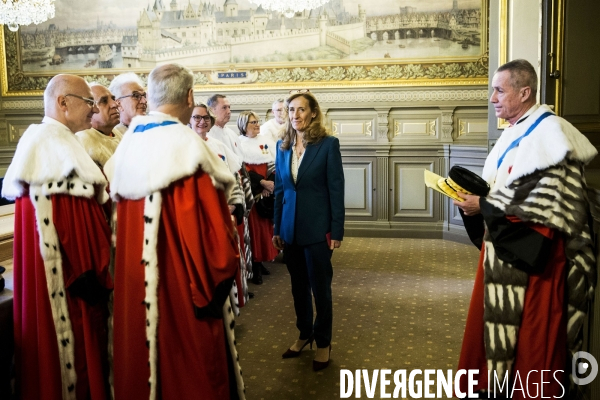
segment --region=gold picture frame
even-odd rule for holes
[[[499,65],[502,65],[506,63],[508,58],[508,45],[509,25],[508,27],[509,20],[508,15],[509,9],[509,0],[500,0],[500,14],[499,12],[500,20],[499,47]],[[497,129],[504,129],[510,126],[509,122],[502,118],[497,118]]]
[[[289,21],[281,16],[281,29],[262,33],[265,43],[259,46],[269,47],[273,43],[283,43],[284,36],[303,35],[312,39],[319,32],[326,49],[331,47],[344,56],[336,60],[316,59],[302,58],[302,51],[287,54],[289,61],[282,61],[283,53],[259,59],[235,55],[222,62],[207,65],[174,56],[173,61],[182,63],[192,69],[195,79],[195,89],[202,91],[215,91],[285,89],[301,87],[322,88],[429,86],[467,86],[488,84],[488,0],[470,0],[479,7],[468,9],[459,9],[457,1],[453,1],[451,10],[440,9],[451,0],[433,0],[424,7],[440,6],[438,11],[420,11],[411,7],[400,7],[400,13],[369,16],[369,10],[358,6],[358,12],[346,12],[336,20],[325,16],[333,13],[322,13],[317,19],[311,15],[298,13]],[[172,11],[166,9],[153,11],[146,1],[135,0],[129,3],[139,3],[140,12],[133,33],[123,34],[120,42],[112,44],[113,53],[120,53],[122,64],[100,69],[101,61],[84,58],[85,66],[68,66],[71,55],[88,55],[79,51],[91,51],[101,60],[102,40],[93,40],[104,30],[127,30],[123,28],[112,28],[92,12],[77,15],[78,21],[88,15],[87,25],[96,28],[82,29],[62,28],[57,18],[35,28],[21,28],[14,34],[5,27],[0,32],[0,63],[3,67],[0,82],[2,96],[40,96],[51,76],[60,73],[73,73],[106,85],[119,73],[131,71],[136,72],[145,80],[153,65],[142,65],[152,43],[158,43],[159,49],[151,54],[156,63],[163,62],[160,54],[194,54],[204,51],[200,44],[190,46],[191,34],[189,30],[186,41],[184,32],[145,27],[143,18],[164,15]],[[421,41],[429,46],[434,41],[442,42],[453,54],[438,56],[390,57],[395,51],[389,50],[382,56],[371,56],[373,47],[384,49],[396,48],[398,55],[408,46],[423,47]],[[211,51],[219,46],[239,49],[252,41],[247,34],[223,39],[227,44],[222,46],[216,40],[210,47]],[[57,16],[82,3],[78,0],[56,0]],[[225,11],[213,11],[213,33],[218,40],[218,25],[224,18]],[[185,19],[191,3],[179,0],[181,20]],[[121,4],[115,0],[108,0],[102,3],[103,12]],[[362,24],[367,36],[349,41],[342,36],[354,37]],[[398,10],[396,0],[383,0],[378,6],[389,3],[389,9]],[[159,47],[168,40],[181,43],[181,47]],[[364,50],[351,52],[362,43],[355,44],[356,40],[368,42]],[[456,55],[456,49],[461,43],[466,55]],[[158,35],[154,42],[142,38],[154,33]],[[246,14],[256,18],[257,9],[248,9]],[[342,0],[331,0],[332,7],[344,4]],[[320,29],[303,27],[311,22]],[[276,18],[273,14],[269,14],[268,24]],[[369,56],[353,59],[354,54],[362,57],[363,52]],[[370,49],[368,37],[375,42]],[[263,43],[256,39],[253,46]],[[93,7],[85,2],[87,8]]]

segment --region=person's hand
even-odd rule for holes
[[[260,182],[263,187],[271,193],[273,193],[274,189],[274,183],[273,181],[265,180],[261,180],[261,182]]]
[[[261,192],[262,197],[269,197],[271,193],[271,191],[270,193],[267,189],[263,189],[262,194]]]
[[[341,246],[341,241],[335,240],[331,240],[330,243],[330,250],[334,250],[336,248],[340,248]]]
[[[230,213],[231,214],[235,211],[236,207],[232,205],[228,205]]]
[[[457,191],[457,195],[465,200],[463,202],[459,202],[454,199],[453,204],[462,209],[465,215],[470,216],[476,215],[480,213],[480,209],[479,202],[480,196],[474,195],[465,194]]]
[[[274,235],[272,239],[273,246],[277,249],[279,250],[283,250],[284,242],[279,235]]]

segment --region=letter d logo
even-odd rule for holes
[[[586,385],[592,382],[596,377],[598,373],[598,364],[595,358],[589,353],[582,351],[575,353],[572,359],[572,372],[574,383],[578,385]],[[585,378],[579,377],[583,375],[589,370],[589,375]],[[587,361],[583,361],[584,358]]]

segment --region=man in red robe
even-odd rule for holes
[[[454,203],[468,216],[482,214],[486,230],[469,310],[458,369],[478,370],[477,384],[470,388],[464,375],[461,380],[459,397],[466,397],[469,391],[479,391],[481,398],[510,398],[514,400],[532,398],[577,398],[577,387],[570,387],[568,375],[571,371],[571,360],[582,347],[582,329],[589,303],[593,296],[596,278],[595,258],[590,230],[584,167],[598,153],[593,145],[571,124],[554,114],[548,106],[536,104],[537,76],[534,67],[526,60],[514,60],[498,68],[492,79],[493,93],[490,100],[496,111],[496,117],[505,119],[510,123],[486,159],[482,177],[490,184],[491,190],[487,197],[459,194],[465,201]]]
[[[89,87],[83,79],[70,75],[58,75],[51,79],[44,93],[45,116],[41,124],[31,125],[20,139],[13,160],[5,175],[2,196],[16,200],[14,238],[14,321],[17,397],[21,399],[108,399],[107,326],[107,301],[112,282],[109,272],[110,252],[110,230],[101,207],[108,198],[104,175],[78,142],[73,132],[90,128],[92,115],[98,112]]]
[[[156,68],[149,74],[148,89],[149,115],[135,117],[114,155],[104,167],[111,185],[111,195],[117,206],[116,227],[115,283],[113,323],[114,396],[118,399],[244,399],[244,389],[236,354],[233,332],[234,322],[228,295],[240,264],[232,221],[226,199],[234,183],[234,177],[223,162],[211,151],[200,137],[184,124],[189,121],[194,107],[193,76],[189,70],[177,64],[167,64]]]

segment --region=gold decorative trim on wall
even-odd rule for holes
[[[436,136],[436,120],[431,120],[428,125],[429,131],[429,135],[432,136]]]
[[[500,0],[500,18],[499,47],[499,65],[502,65],[506,63],[508,58],[508,47],[509,23],[508,15],[509,9],[509,0]],[[497,128],[502,130],[510,126],[509,122],[501,118],[497,118]]]

